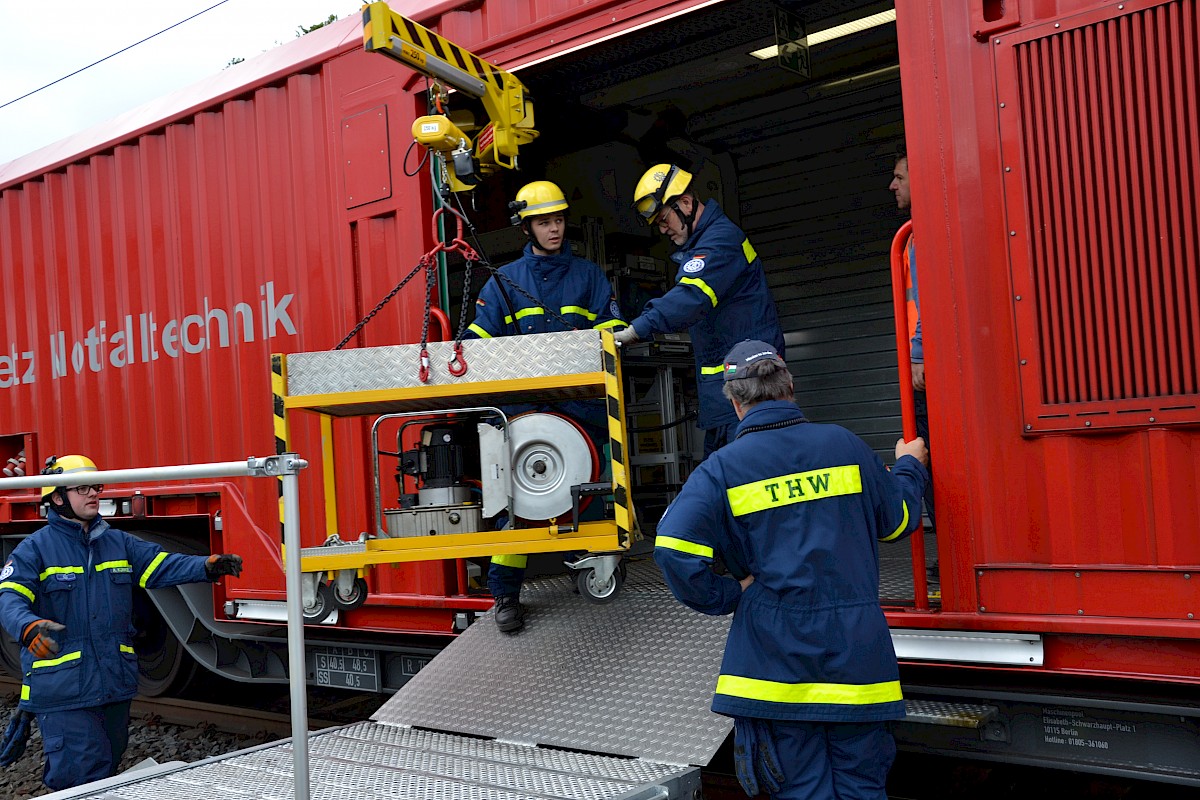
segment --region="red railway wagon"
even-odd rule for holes
[[[812,419],[844,423],[884,453],[902,425],[887,252],[900,219],[886,190],[896,144],[906,139],[911,162],[936,467],[938,581],[929,585],[907,559],[903,589],[885,598],[910,697],[965,704],[967,726],[901,725],[904,746],[1196,782],[1198,709],[1188,694],[1199,680],[1200,394],[1198,26],[1195,0],[902,2],[889,23],[890,3],[826,0],[775,7],[749,1],[475,0],[394,8],[522,78],[534,97],[540,138],[522,151],[522,172],[495,176],[477,189],[470,211],[495,262],[519,249],[503,205],[524,181],[548,176],[564,186],[590,253],[620,279],[664,263],[666,247],[638,226],[627,200],[644,164],[676,157],[695,164],[702,188],[744,227],[769,270],[801,403]],[[361,49],[361,22],[348,18],[108,124],[0,167],[0,286],[6,299],[0,353],[0,463],[23,452],[31,467],[53,452],[84,451],[106,468],[236,459],[273,450],[268,354],[332,348],[433,244],[434,195],[409,146],[409,124],[426,109],[425,79]],[[249,568],[210,597],[184,593],[154,599],[167,624],[148,634],[142,659],[153,691],[181,680],[179,643],[208,667],[241,680],[281,680],[277,625],[282,589],[274,489],[234,480],[213,485],[129,487],[108,492],[117,525],[184,547],[243,552]],[[375,570],[367,604],[311,631],[310,679],[322,683],[314,654],[359,656],[365,688],[395,689],[466,616],[490,605],[450,562]],[[334,452],[317,422],[295,424],[292,446],[311,459],[333,458],[333,480],[303,475],[305,544],[370,528],[369,426],[336,420]],[[415,342],[422,326],[423,287],[412,286],[377,315],[351,346]],[[0,496],[4,548],[40,523],[34,495]],[[808,27],[807,47],[756,58],[800,22]],[[450,263],[438,288],[447,311],[460,276]]]

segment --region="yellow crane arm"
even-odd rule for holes
[[[519,147],[535,138],[532,103],[526,98],[526,88],[516,77],[389,8],[386,2],[373,2],[363,6],[364,49],[390,57],[425,75],[480,100],[490,120],[472,142],[479,171],[486,174],[497,166],[516,168]],[[429,132],[434,121],[445,119],[441,114],[418,119],[414,126],[414,136],[423,144],[441,152],[454,152],[450,142],[461,132],[447,121],[435,134],[423,142],[419,130],[423,124]],[[460,159],[455,158],[456,170],[460,167]]]

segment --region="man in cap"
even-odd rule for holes
[[[622,345],[660,333],[689,331],[696,365],[699,401],[699,426],[705,430],[705,457],[728,442],[738,421],[722,392],[722,359],[733,345],[745,337],[766,340],[782,355],[784,343],[775,307],[764,274],[762,263],[746,235],[726,216],[715,200],[701,202],[692,187],[692,175],[672,164],[658,164],[644,174],[635,189],[634,204],[642,220],[655,227],[678,248],[671,258],[678,266],[675,285],[663,296],[649,302],[630,326],[614,335]]]
[[[51,790],[62,790],[114,775],[127,746],[130,703],[137,691],[138,662],[133,643],[132,603],[134,585],[150,589],[241,575],[242,557],[226,554],[192,556],[166,553],[160,547],[113,528],[98,513],[103,485],[88,482],[88,474],[98,471],[92,460],[79,454],[50,458],[42,474],[73,474],[79,480],[69,486],[45,486],[42,491],[49,523],[20,542],[0,572],[0,624],[21,645],[22,689],[17,715],[35,713],[42,736],[45,760],[43,780]],[[28,720],[14,719],[6,733],[15,738],[28,735]],[[19,755],[24,743],[8,740],[0,745],[0,752]]]
[[[924,441],[896,442],[896,463],[890,473],[866,443],[841,426],[809,423],[794,402],[792,376],[772,345],[763,341],[744,341],[727,353],[723,371],[723,390],[740,421],[733,441],[697,467],[658,525],[655,554],[670,589],[680,601],[703,614],[734,614],[711,710],[734,718],[738,778],[751,796],[763,791],[779,800],[844,797],[885,799],[885,780],[896,751],[887,723],[905,715],[896,659],[878,597],[878,541],[896,541],[916,528],[926,476]],[[720,575],[712,569],[719,557],[733,574]]]
[[[548,181],[534,181],[520,189],[510,207],[514,212],[511,223],[518,225],[528,238],[522,257],[504,267],[485,285],[476,302],[476,317],[468,329],[467,338],[482,338],[583,329],[606,329],[625,324],[608,279],[597,264],[574,255],[565,236],[568,204],[560,187]],[[524,616],[518,600],[528,558],[524,555],[496,555],[491,560],[487,583],[496,602],[495,621],[501,632],[516,632],[524,626]],[[560,412],[574,419],[597,443],[607,442],[607,414],[603,401],[568,401],[549,406],[506,406],[506,415],[535,410]]]

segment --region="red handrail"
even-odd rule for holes
[[[910,441],[917,436],[911,365],[906,281],[904,273],[907,244],[912,232],[912,221],[908,220],[902,225],[893,238],[890,251],[890,260],[898,366],[902,420],[902,430],[905,441]],[[930,610],[924,545],[923,524],[919,518],[917,527],[910,539],[912,562],[915,607],[919,610]]]

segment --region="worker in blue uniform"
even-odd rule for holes
[[[137,690],[138,664],[133,642],[132,606],[134,585],[150,589],[240,575],[243,559],[230,553],[205,556],[169,554],[157,546],[110,527],[99,515],[99,496],[104,486],[86,483],[88,473],[96,472],[96,465],[86,456],[71,455],[49,459],[43,474],[76,474],[80,480],[69,487],[43,487],[48,524],[19,543],[0,572],[0,624],[21,646],[22,686],[18,714],[35,714],[41,731],[45,758],[43,780],[51,790],[62,790],[113,775],[127,745],[130,702]],[[23,749],[23,741],[7,741],[0,747],[6,754]],[[24,725],[9,725],[11,736],[28,736],[27,716]]]
[[[698,425],[705,430],[704,457],[729,442],[738,420],[722,394],[722,359],[733,345],[746,338],[765,340],[783,355],[784,339],[760,259],[744,232],[729,219],[713,199],[702,203],[692,189],[692,175],[671,164],[657,164],[644,174],[635,188],[634,204],[642,220],[654,226],[678,248],[671,258],[678,266],[675,285],[663,296],[647,303],[641,315],[614,336],[621,345],[648,338],[657,333],[689,331],[696,367],[699,403]]]
[[[569,206],[561,189],[550,181],[535,181],[520,189],[510,207],[514,212],[512,220],[529,237],[521,257],[499,269],[498,274],[488,281],[477,299],[475,320],[468,326],[468,339],[563,331],[575,329],[608,329],[625,324],[610,283],[598,265],[574,255],[566,238],[566,216]],[[518,599],[527,563],[526,555],[499,555],[492,557],[488,577],[489,588],[496,601],[495,621],[500,630],[513,633],[524,626],[524,616]],[[578,422],[596,443],[608,442],[606,407],[602,401],[567,401],[550,406],[505,407],[506,415],[537,410],[560,412]]]
[[[711,709],[735,719],[735,758],[739,779],[752,797],[761,791],[778,800],[841,798],[884,800],[886,777],[896,752],[887,724],[905,715],[894,650],[878,598],[879,570],[878,541],[896,541],[916,528],[926,476],[924,441],[897,442],[895,467],[889,472],[866,443],[841,426],[810,423],[793,401],[793,381],[782,359],[767,342],[750,341],[737,344],[724,359],[723,388],[740,420],[734,440],[695,469],[657,527],[655,557],[673,594],[690,608],[709,615],[734,614]],[[719,575],[712,566],[719,557],[733,574]]]

